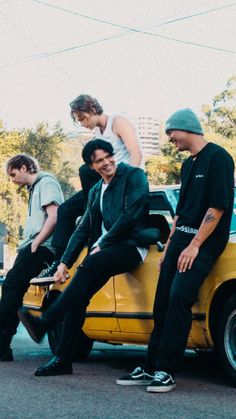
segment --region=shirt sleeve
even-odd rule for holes
[[[64,200],[62,192],[59,183],[50,178],[48,179],[42,179],[41,187],[40,192],[40,204],[42,208],[44,208],[49,205],[54,203],[55,204],[59,206]]]
[[[210,177],[210,192],[209,207],[223,210],[227,210],[231,206],[233,189],[234,187],[234,163],[232,158],[229,153],[224,150],[219,150],[213,155],[211,160]]]

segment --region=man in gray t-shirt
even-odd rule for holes
[[[0,303],[0,361],[13,361],[12,351],[10,347],[12,338],[16,331],[18,323],[17,309],[21,306],[24,295],[28,288],[31,278],[38,275],[45,266],[45,264],[51,264],[54,258],[54,252],[51,244],[51,240],[57,219],[57,211],[58,207],[64,200],[62,192],[59,184],[55,177],[48,173],[39,171],[39,167],[37,161],[31,157],[21,154],[13,157],[7,162],[7,172],[13,182],[20,186],[27,186],[29,194],[28,210],[24,232],[24,238],[18,248],[18,254],[11,270],[10,268],[2,287],[2,297]]]

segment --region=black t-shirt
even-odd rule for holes
[[[232,158],[226,150],[215,144],[209,143],[194,157],[190,156],[183,164],[181,170],[181,186],[179,202],[177,206],[176,213],[178,215],[177,226],[187,226],[195,229],[199,228],[207,211],[210,207],[225,210],[216,228],[203,245],[205,247],[209,245],[216,250],[224,248],[229,236],[230,225],[232,213],[234,193],[234,163]]]

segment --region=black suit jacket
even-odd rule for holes
[[[100,248],[102,249],[117,243],[124,243],[134,245],[138,245],[138,235],[141,229],[145,227],[146,218],[148,213],[148,195],[149,191],[146,176],[142,169],[130,166],[121,162],[117,168],[115,175],[109,184],[103,195],[103,212],[101,215],[100,202],[101,187],[103,180],[100,180],[91,190],[89,194],[87,207],[84,215],[81,221],[72,235],[61,261],[70,268],[87,242],[89,250],[101,235],[102,220],[108,233],[103,237],[99,243]]]

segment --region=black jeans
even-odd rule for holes
[[[22,305],[23,297],[29,286],[30,279],[38,275],[42,269],[46,268],[45,262],[49,264],[53,261],[54,255],[46,246],[40,246],[35,253],[31,253],[31,246],[30,244],[19,252],[12,268],[8,272],[2,287],[2,296],[0,302],[0,333],[2,332],[11,337],[16,333],[16,330],[19,323],[17,312],[19,307]]]
[[[75,229],[76,225],[76,221],[79,216],[83,215],[86,207],[88,196],[89,190],[102,178],[95,171],[91,169],[88,165],[85,164],[80,167],[79,171],[80,181],[81,179],[82,190],[77,193],[63,203],[59,206],[57,216],[57,222],[54,233],[52,242],[52,246],[56,248],[56,259],[60,259],[64,252],[69,240]]]
[[[93,295],[108,281],[111,276],[130,271],[134,269],[141,261],[140,255],[135,246],[123,244],[114,244],[116,245],[103,249],[95,254],[86,256],[69,285],[54,304],[43,314],[42,318],[48,322],[52,327],[64,319],[62,335],[57,351],[57,355],[63,359],[71,360],[73,355],[76,339],[84,323],[86,314],[86,309]]]
[[[177,269],[177,261],[179,256],[182,251],[192,241],[192,236],[184,234],[184,236],[180,234],[173,237],[167,251],[161,270],[154,303],[153,315],[154,319],[154,328],[151,335],[148,348],[145,368],[150,371],[162,370],[172,372],[178,371],[181,366],[192,322],[192,315],[191,308],[198,298],[198,291],[210,269],[209,263],[205,270],[197,263],[189,270],[183,273],[179,273]],[[201,258],[200,251],[198,256]],[[212,257],[212,265],[214,261]]]

